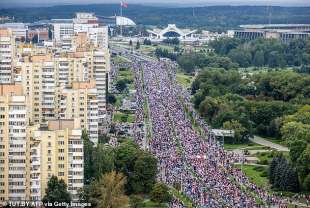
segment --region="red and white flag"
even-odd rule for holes
[[[121,1],[120,3],[121,7],[126,8],[128,8],[128,3]]]

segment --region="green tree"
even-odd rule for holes
[[[84,129],[82,133],[83,144],[84,148],[84,153],[83,151],[84,157],[84,179],[86,184],[89,184],[93,177],[92,160],[92,154],[94,149],[93,145],[94,145],[90,140],[88,136],[88,134],[86,130]]]
[[[92,193],[89,199],[95,203],[97,208],[114,208],[127,207],[129,203],[129,198],[125,195],[125,191],[126,177],[121,173],[117,173],[114,171],[110,172],[103,175],[96,181],[92,183]]]
[[[115,153],[116,157],[115,161],[116,169],[117,171],[122,172],[127,176],[133,172],[135,162],[140,154],[141,154],[141,150],[139,148],[133,141],[129,140],[122,143],[115,149]]]
[[[114,150],[111,148],[103,144],[98,144],[97,147],[95,147],[92,153],[92,164],[93,176],[96,178],[98,178],[103,174],[110,172],[115,169],[115,159]]]
[[[310,144],[308,144],[306,148],[302,153],[298,159],[297,162],[297,166],[299,173],[299,175],[301,179],[301,181],[304,181],[305,177],[310,173]]]
[[[157,161],[156,157],[155,157],[149,153],[144,153],[140,155],[139,156],[134,165],[133,176],[129,181],[130,184],[134,193],[149,193],[155,183],[158,170],[157,169],[157,165],[158,161]]]
[[[127,86],[127,81],[123,79],[121,79],[117,81],[115,86],[118,91],[122,93],[126,88]]]
[[[138,195],[131,195],[130,198],[130,207],[133,208],[140,208],[144,207],[143,204],[143,197],[142,197]]]
[[[139,49],[140,47],[140,42],[138,40],[136,44],[136,49]]]
[[[229,121],[223,123],[223,128],[229,130],[234,130],[235,134],[234,139],[235,137],[235,142],[233,143],[240,143],[243,139],[244,135],[245,137],[246,132],[246,128],[244,128],[240,122],[236,120],[233,120]]]
[[[303,184],[303,188],[304,190],[309,192],[310,190],[310,173],[309,173],[304,180],[302,186]]]
[[[307,143],[305,141],[299,140],[295,140],[291,142],[289,148],[290,146],[290,153],[289,151],[290,157],[293,163],[297,162],[298,159],[301,155],[307,146]]]
[[[129,43],[130,46],[134,45],[133,44],[132,40],[130,40]]]
[[[258,51],[257,50],[254,56],[253,61],[254,66],[259,66],[257,67],[263,66],[265,62],[264,57],[264,52],[261,50]]]
[[[172,197],[169,191],[169,189],[165,184],[161,183],[156,183],[153,187],[151,192],[150,193],[150,197],[152,201],[159,203],[167,203],[171,201],[172,199]]]
[[[111,94],[108,94],[107,97],[108,104],[109,103],[113,105],[115,104],[117,100],[116,99],[115,95]]]
[[[45,203],[51,202],[49,203],[59,202],[70,203],[71,199],[70,193],[67,190],[67,186],[64,181],[65,180],[61,179],[59,180],[56,176],[52,176],[49,180],[47,184],[47,187],[45,191],[45,196],[44,196],[42,201]],[[67,206],[62,206],[65,207]]]
[[[250,64],[252,60],[251,53],[247,51],[239,49],[232,49],[229,53],[228,55],[232,61],[237,63],[242,67],[246,67],[250,66]]]

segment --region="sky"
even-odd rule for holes
[[[130,0],[124,1],[130,4],[139,4],[165,6],[173,6],[177,7],[184,6],[197,6],[218,5],[265,5],[288,6],[310,6],[310,0]],[[68,4],[84,4],[101,3],[99,4],[106,3],[119,3],[121,0],[0,0],[0,7],[19,7],[42,6],[46,6]]]

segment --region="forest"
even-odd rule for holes
[[[185,73],[192,73],[198,70],[198,74],[192,84],[191,89],[194,105],[202,117],[214,128],[231,129],[235,130],[235,137],[227,142],[235,144],[247,143],[250,136],[257,135],[279,141],[290,149],[289,157],[285,157],[281,154],[275,155],[270,163],[268,174],[269,181],[274,190],[297,192],[310,190],[310,117],[310,76],[307,70],[309,66],[310,40],[294,40],[288,44],[284,44],[276,40],[257,40],[245,42],[237,39],[221,39],[210,43],[214,52],[204,53],[180,54],[176,59]]]
[[[274,6],[270,7],[264,6],[217,6],[197,7],[193,9],[192,7],[182,8],[170,8],[146,6],[141,5],[129,4],[128,8],[123,10],[123,15],[134,20],[137,24],[147,26],[154,25],[163,27],[170,23],[174,23],[179,27],[200,28],[215,31],[226,31],[227,29],[236,28],[242,24],[265,24],[269,23],[269,12],[273,13],[270,20],[273,24],[285,23],[286,24],[292,23],[296,24],[299,23],[301,24],[310,23],[310,7],[284,7]],[[100,16],[112,16],[119,14],[119,4],[91,4],[89,5],[67,5],[47,7],[21,8],[0,9],[0,14],[4,16],[14,16],[16,21],[27,22],[32,22],[40,20],[56,18],[69,18],[73,17],[75,12],[93,12]]]

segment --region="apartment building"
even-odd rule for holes
[[[30,169],[30,184],[29,199],[33,201],[39,201],[43,199],[48,181],[53,175],[64,180],[67,185],[67,188],[71,195],[73,201],[78,199],[78,191],[83,188],[84,178],[84,173],[83,149],[82,130],[80,127],[79,119],[63,119],[59,120],[52,120],[48,122],[48,126],[44,128],[40,128],[38,125],[27,128],[27,133],[29,141],[30,162],[31,160]]]
[[[54,175],[64,180],[68,186],[68,190],[71,194],[74,201],[78,199],[78,190],[83,187],[83,142],[81,137],[82,133],[80,119],[72,119],[50,120],[45,128],[39,125],[29,125],[27,113],[27,98],[23,94],[22,84],[0,84],[0,205],[4,205],[5,202],[10,201],[42,200],[45,194],[45,190],[47,187],[47,183],[51,176]]]
[[[96,85],[98,93],[98,104],[99,112],[98,110],[99,120],[99,128],[102,133],[104,133],[105,129],[104,130],[106,119],[106,97],[108,89],[109,83],[109,76],[108,76],[110,69],[110,58],[108,50],[96,50],[92,52],[92,58],[93,58],[92,62],[93,68],[94,78],[96,81]]]
[[[24,93],[28,98],[27,109],[29,114],[30,122],[36,124],[41,123],[45,123],[49,120],[55,119],[56,90],[56,77],[54,63],[53,59],[51,54],[47,54],[43,55],[39,55],[29,56],[24,57],[23,62],[19,65],[21,65],[21,73],[23,89]]]
[[[15,40],[13,36],[12,31],[9,29],[4,29],[0,28],[0,83],[10,83],[12,82],[13,74],[13,61],[15,44]]]
[[[27,199],[27,173],[26,175],[27,167],[27,158],[26,154],[27,148],[26,127],[28,124],[26,105],[27,102],[22,90],[22,86],[13,84],[0,84],[0,203],[8,200],[15,201],[22,201]]]
[[[59,116],[61,119],[74,118],[81,118],[81,129],[87,129],[88,134],[91,141],[97,146],[98,140],[98,105],[96,84],[95,80],[90,80],[85,82],[73,82],[71,87],[64,88],[60,94],[59,112]]]

